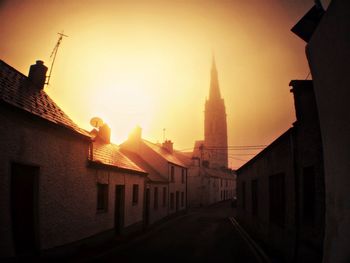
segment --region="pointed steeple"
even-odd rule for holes
[[[217,69],[216,68],[215,57],[213,53],[212,60],[211,74],[210,91],[209,96],[209,100],[216,99],[220,99],[221,97],[219,86]]]
[[[211,80],[210,85],[209,98],[205,104],[204,136],[204,146],[206,147],[206,151],[208,155],[207,161],[209,162],[209,167],[216,168],[227,167],[228,163],[227,136],[227,130],[226,113],[224,101],[221,97],[218,80],[218,76],[214,54],[212,58],[211,75]]]

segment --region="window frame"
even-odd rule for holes
[[[102,183],[98,183],[96,184],[97,192],[97,198],[96,209],[97,213],[104,213],[108,211],[108,201],[109,189],[109,185],[107,184]]]

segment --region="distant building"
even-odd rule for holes
[[[140,127],[136,127],[134,131],[129,136],[128,140],[121,144],[122,152],[135,162],[139,166],[143,168],[148,174],[146,181],[145,200],[145,222],[151,224],[158,222],[178,213],[187,211],[187,166],[175,156],[172,142],[167,140],[161,144],[152,143],[142,138],[142,131]]]
[[[143,229],[144,196],[145,180],[147,173],[124,155],[117,145],[110,143],[110,128],[105,124],[97,130],[95,129],[92,131],[93,141],[90,147],[88,162],[88,168],[92,170],[97,186],[97,204],[96,213],[108,223],[115,234],[126,234]]]
[[[65,244],[71,246],[111,236],[116,232],[135,229],[142,221],[144,180],[146,173],[120,153],[117,147],[109,143],[109,132],[106,126],[96,133],[96,137],[93,142],[90,134],[76,125],[55,103],[43,90],[47,68],[39,61],[31,66],[28,78],[4,62],[0,60],[0,161],[0,250],[0,258],[51,253],[50,251],[64,251]]]
[[[235,191],[236,187],[235,176],[235,172],[228,168],[228,154],[227,131],[226,113],[224,101],[221,96],[218,79],[218,74],[214,57],[213,56],[211,72],[211,77],[209,93],[209,98],[205,104],[204,136],[204,140],[199,140],[195,142],[194,148],[192,153],[182,153],[178,152],[177,156],[186,163],[189,168],[188,179],[189,190],[188,193],[189,206],[204,206],[225,200],[231,199],[236,195]]]
[[[276,255],[280,255],[286,262],[322,262],[324,229],[325,223],[324,217],[325,209],[324,174],[322,144],[317,108],[313,88],[312,80],[293,80],[290,84],[294,97],[297,120],[292,127],[252,159],[237,170],[237,189],[238,205],[237,214],[239,222],[257,239],[266,244]]]
[[[218,75],[215,60],[214,56],[212,62],[210,87],[209,98],[205,104],[205,112],[204,135],[203,149],[200,149],[200,151],[204,151],[204,155],[202,155],[205,159],[206,166],[213,168],[228,168],[228,155],[227,132],[226,112],[225,107],[224,100],[221,96],[219,86]]]

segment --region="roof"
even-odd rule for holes
[[[193,157],[201,157],[201,153],[200,150],[201,148],[204,144],[204,140],[199,140],[195,141],[195,142],[193,150]]]
[[[228,179],[233,179],[235,174],[234,171],[224,171],[219,169],[215,169],[211,168],[201,167],[201,170],[205,172],[206,175],[213,177]]]
[[[179,166],[186,167],[186,165],[179,160],[179,159],[175,157],[175,155],[171,153],[167,150],[163,148],[160,144],[155,144],[150,142],[146,140],[143,140],[144,143],[163,158],[169,162],[170,162]]]
[[[191,166],[193,161],[192,158],[192,154],[194,153],[190,152],[182,152],[174,150],[173,154],[174,154],[176,158],[180,160],[181,162],[187,166]]]
[[[291,127],[276,139],[269,145],[251,159],[248,161],[246,163],[236,170],[237,175],[242,171],[246,169],[255,163],[258,159],[262,158],[273,149],[273,148],[289,138],[291,135],[292,137],[292,132],[294,131],[294,127]]]
[[[92,148],[92,156],[90,160],[95,163],[103,164],[111,167],[125,169],[142,173],[146,173],[146,171],[142,169],[122,153],[117,145],[109,143],[106,143],[98,141],[94,141]]]
[[[141,168],[148,173],[147,178],[148,180],[153,182],[168,183],[168,180],[163,176],[154,168],[147,162],[143,159],[137,154],[133,152],[125,150],[126,149],[121,149],[121,152],[124,154],[131,160],[135,163]]]
[[[59,107],[46,93],[44,90],[33,89],[27,77],[0,59],[0,102],[8,104],[32,114],[60,126],[67,128],[72,131],[79,134],[90,137],[88,132],[82,129],[71,120]]]
[[[291,30],[294,33],[306,42],[309,42],[325,12],[321,4],[316,3],[298,22]]]

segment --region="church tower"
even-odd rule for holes
[[[214,55],[212,59],[211,76],[209,95],[209,99],[206,100],[205,107],[204,147],[207,154],[207,158],[209,162],[209,167],[214,168],[228,167],[228,156],[227,131],[226,112],[223,98],[221,98],[218,79],[218,75],[216,67],[215,60]]]

